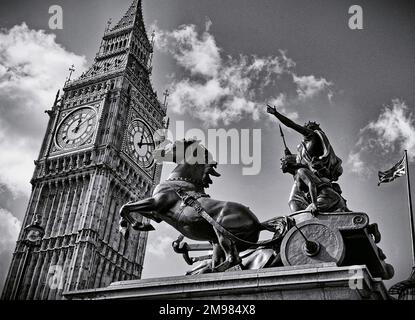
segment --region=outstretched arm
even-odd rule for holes
[[[277,111],[276,107],[271,107],[269,104],[267,107],[267,111],[268,113],[273,115],[282,123],[286,126],[294,130],[304,136],[308,136],[314,133],[313,131],[295,123],[295,122],[286,117]]]

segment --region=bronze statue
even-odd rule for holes
[[[261,223],[247,207],[238,203],[214,200],[205,193],[205,189],[212,183],[210,176],[220,176],[215,170],[216,163],[212,161],[210,153],[196,140],[182,140],[164,147],[160,146],[156,149],[155,159],[158,153],[170,158],[178,165],[168,179],[156,187],[152,197],[135,203],[126,204],[120,211],[121,218],[120,223],[121,232],[127,237],[130,226],[139,231],[149,231],[154,230],[153,226],[133,217],[134,213],[159,222],[165,221],[182,233],[178,240],[173,243],[173,249],[178,253],[182,254],[188,264],[202,263],[187,274],[197,274],[211,272],[222,272],[233,268],[252,269],[331,262],[341,265],[367,264],[370,271],[374,276],[389,280],[393,273],[393,268],[384,261],[385,257],[376,245],[380,240],[380,234],[376,236],[366,214],[353,212],[340,212],[348,211],[342,198],[331,186],[331,182],[326,178],[319,177],[307,166],[296,161],[296,156],[289,153],[283,161],[283,170],[295,176],[297,189],[309,199],[309,211],[297,212],[285,217],[280,217]],[[275,233],[271,240],[258,242],[259,234],[264,229]],[[196,257],[189,257],[189,251],[213,251],[212,255]],[[184,237],[199,241],[205,241],[205,244],[183,244]],[[194,154],[203,155],[200,159]]]
[[[306,165],[319,177],[329,179],[329,181],[337,181],[343,172],[342,163],[341,159],[337,157],[325,133],[321,130],[320,125],[314,122],[309,122],[303,126],[297,124],[277,111],[277,109],[268,105],[267,110],[268,113],[273,115],[286,126],[294,130],[303,136],[303,140],[298,148],[299,153],[297,161]]]
[[[239,252],[244,251],[253,245],[262,246],[258,241],[260,232],[264,230],[275,232],[273,225],[274,220],[261,223],[250,209],[242,204],[212,199],[204,192],[212,182],[210,175],[221,176],[215,170],[217,164],[213,162],[211,154],[197,140],[183,140],[174,143],[167,147],[160,147],[154,152],[157,159],[157,153],[162,153],[164,157],[172,159],[177,166],[167,180],[156,187],[152,197],[135,203],[130,203],[123,206],[120,212],[121,218],[120,225],[121,231],[127,238],[129,225],[139,231],[150,231],[155,229],[149,224],[143,224],[134,219],[131,214],[138,214],[157,222],[165,221],[176,229],[183,235],[191,239],[199,241],[209,241],[213,247],[213,256],[210,268],[203,272],[218,272],[223,271],[241,263]],[[269,245],[280,239],[272,239],[268,243]],[[200,154],[204,155],[201,159],[194,161]],[[188,155],[193,158],[190,162]]]
[[[290,204],[291,210],[293,205],[291,201],[300,194],[305,198],[309,200],[309,205],[303,209],[309,211],[313,214],[320,212],[333,212],[337,211],[348,212],[345,200],[333,188],[331,182],[324,178],[320,178],[305,165],[297,162],[297,155],[288,154],[283,158],[281,160],[281,168],[283,172],[293,175],[294,179],[294,184],[292,193],[290,197]]]

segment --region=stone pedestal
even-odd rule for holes
[[[274,268],[258,270],[240,271],[190,276],[183,276],[164,278],[148,279],[113,283],[107,288],[66,293],[65,298],[70,299],[100,300],[127,299],[173,299],[178,300],[182,299],[191,300],[205,299],[210,300],[241,300],[245,299],[256,300],[385,300],[389,298],[383,282],[372,277],[365,266],[339,267],[333,264],[322,264],[302,266]]]

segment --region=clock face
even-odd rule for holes
[[[127,141],[127,150],[130,155],[138,164],[144,168],[147,168],[153,165],[154,161],[152,153],[155,147],[152,133],[150,129],[143,121],[139,120],[133,120],[129,126],[128,130]]]
[[[71,149],[76,148],[86,143],[92,143],[92,137],[95,131],[97,123],[97,113],[95,109],[88,107],[84,107],[76,110],[69,114],[62,122],[59,126],[57,131],[56,138],[56,142],[59,147],[63,149]]]
[[[30,230],[27,235],[27,240],[31,242],[36,242],[42,239],[40,238],[42,237],[40,231],[36,230]]]

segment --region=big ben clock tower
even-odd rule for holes
[[[142,269],[147,238],[147,233],[133,233],[128,242],[118,233],[119,209],[126,202],[148,197],[160,179],[161,167],[153,161],[154,132],[162,128],[166,112],[165,107],[159,102],[150,82],[152,47],[146,32],[142,14],[141,0],[134,0],[127,12],[115,26],[107,28],[92,67],[78,79],[65,83],[63,96],[57,98],[52,109],[48,112],[50,119],[32,180],[32,192],[26,214],[3,292],[3,299],[62,299],[64,292],[109,286],[110,282],[141,278]]]

